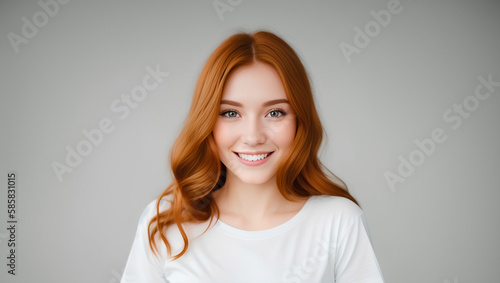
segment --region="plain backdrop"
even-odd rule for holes
[[[374,247],[387,283],[499,282],[500,274],[500,171],[500,32],[500,1],[402,0],[351,1],[233,0],[162,1],[144,0],[68,1],[42,0],[38,1],[0,1],[1,104],[0,109],[0,213],[1,282],[118,282],[123,271],[142,210],[165,189],[171,180],[168,162],[168,152],[186,117],[197,77],[208,56],[226,37],[238,32],[271,31],[285,39],[298,53],[310,76],[317,106],[327,135],[321,153],[322,162],[346,183],[365,211]],[[16,276],[8,275],[7,173],[17,171],[16,205]],[[149,67],[167,73],[132,107],[121,101],[133,91],[138,98]],[[114,129],[92,144],[83,132],[99,128],[101,122]],[[68,153],[77,148],[88,156],[66,160]],[[57,175],[53,164],[68,166],[68,172]],[[432,141],[434,130],[441,133],[440,142]],[[478,77],[493,81],[488,89]],[[391,189],[388,174],[397,181]],[[426,153],[418,146],[419,142],[427,145]]]

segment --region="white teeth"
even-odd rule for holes
[[[239,157],[245,160],[250,161],[257,161],[266,158],[269,154],[270,153],[265,154],[253,155],[242,154],[238,153]]]

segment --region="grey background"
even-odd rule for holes
[[[481,76],[492,75],[493,81],[500,82],[500,3],[496,1],[400,1],[400,9],[360,53],[352,55],[350,64],[339,47],[342,42],[354,45],[355,27],[363,28],[374,19],[370,12],[385,9],[390,1],[220,1],[233,7],[219,17],[212,1],[74,1],[58,5],[59,11],[16,52],[8,37],[11,32],[22,36],[23,16],[33,23],[33,15],[43,10],[37,1],[2,1],[0,5],[1,95],[0,117],[1,227],[7,226],[7,172],[18,171],[17,276],[8,275],[6,261],[8,233],[4,227],[0,231],[1,257],[0,282],[119,282],[134,236],[138,219],[144,207],[161,193],[171,180],[166,156],[187,113],[197,77],[207,57],[222,40],[236,32],[263,29],[278,33],[297,51],[310,75],[317,104],[328,137],[321,153],[322,161],[346,183],[365,211],[377,256],[387,283],[475,282],[498,282],[500,275],[500,212],[499,199],[500,137],[499,128],[500,88],[480,104],[457,129],[443,119],[444,112],[473,94]],[[96,128],[102,118],[109,118],[115,127],[72,172],[63,175],[63,181],[59,182],[52,168],[52,162],[65,163],[66,146],[74,147],[85,138],[81,131]],[[387,171],[397,172],[398,155],[408,159],[411,152],[418,149],[413,140],[430,138],[434,128],[441,128],[447,137],[403,183],[398,183],[392,191],[383,175]],[[142,83],[147,65],[169,74],[123,121],[109,108],[113,101]]]

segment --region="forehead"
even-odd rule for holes
[[[223,90],[222,99],[243,100],[247,100],[251,99],[256,100],[285,99],[287,98],[281,79],[277,71],[269,65],[260,62],[256,62],[251,65],[241,67],[233,70],[227,80]]]

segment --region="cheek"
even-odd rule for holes
[[[295,119],[290,119],[285,122],[285,121],[279,125],[275,126],[272,132],[273,138],[275,144],[283,148],[284,147],[288,147],[292,145],[295,136],[296,128],[296,124]]]
[[[229,145],[231,140],[231,132],[230,127],[229,127],[223,123],[217,122],[214,127],[213,133],[214,139],[214,140],[219,150],[223,149]]]

